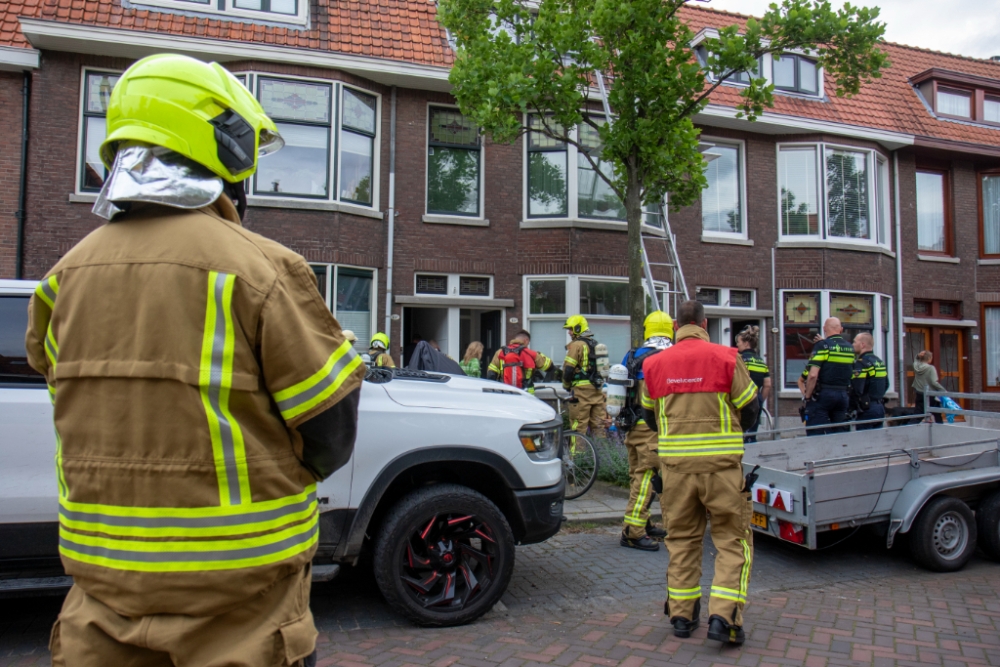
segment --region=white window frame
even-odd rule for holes
[[[740,205],[741,227],[741,233],[729,232],[709,231],[705,230],[702,222],[701,236],[707,238],[749,240],[748,230],[747,183],[746,141],[741,139],[733,139],[702,134],[701,139],[707,143],[729,147],[736,147],[738,151]],[[703,197],[706,190],[702,190]]]
[[[335,205],[347,212],[352,208],[374,213],[380,209],[380,169],[382,126],[382,96],[378,93],[336,80],[259,72],[231,72],[235,77],[243,76],[248,90],[256,97],[258,77],[331,85],[334,107],[332,114],[329,165],[328,197],[324,198],[281,194],[255,193],[256,173],[249,179],[250,183],[247,194],[250,206],[263,204],[280,207],[281,202],[289,204],[288,208],[308,208]],[[346,88],[376,97],[376,122],[372,166],[373,177],[371,206],[340,199],[341,157],[340,133],[342,129],[342,91]],[[84,110],[86,103],[86,77],[88,73],[122,74],[121,70],[86,66],[81,68],[78,113],[78,126],[74,194],[81,197],[95,197],[97,192],[82,189],[82,170],[85,157],[84,136]]]
[[[80,90],[78,108],[78,127],[76,157],[74,193],[84,197],[95,197],[98,191],[90,190],[83,190],[82,185],[83,167],[86,157],[86,149],[84,145],[86,96],[87,96],[86,81],[88,73],[105,73],[120,76],[124,70],[84,66],[80,73]]]
[[[265,23],[292,24],[302,26],[309,24],[309,0],[298,0],[298,10],[295,15],[239,8],[235,6],[235,0],[211,0],[206,4],[185,0],[136,0],[133,4],[140,8],[145,6],[170,9],[186,13],[202,14],[233,19],[255,19],[255,22]],[[224,7],[219,8],[220,1]]]
[[[378,268],[344,264],[321,262],[309,262],[310,267],[326,267],[325,304],[335,318],[337,317],[336,302],[337,274],[339,268],[352,269],[362,271],[370,271],[372,275],[372,287],[370,301],[371,322],[370,329],[372,333],[379,331],[378,326]],[[367,351],[369,341],[364,341],[359,339],[354,347],[359,351]]]
[[[817,192],[820,198],[819,217],[819,235],[786,235],[783,230],[781,191],[781,175],[779,170],[777,177],[777,212],[779,242],[817,241],[841,244],[852,244],[862,246],[874,246],[891,250],[891,219],[886,218],[886,238],[881,240],[879,232],[879,216],[889,215],[891,196],[891,178],[887,178],[886,187],[888,191],[884,193],[883,212],[878,209],[879,185],[876,171],[879,167],[879,158],[888,164],[888,159],[877,150],[832,142],[781,142],[776,145],[776,168],[780,170],[782,149],[809,148],[815,149],[817,157]],[[868,176],[868,218],[872,239],[862,239],[829,235],[829,198],[827,188],[826,169],[825,162],[827,149],[842,150],[866,154],[866,160]]]
[[[451,213],[429,212],[429,163],[431,108],[440,108],[460,110],[457,105],[429,102],[426,105],[425,140],[425,163],[424,196],[425,208],[424,213],[426,217],[453,219],[457,223],[485,220],[485,178],[486,144],[484,135],[480,134],[479,157],[479,199],[477,215],[465,215],[457,213]]]
[[[888,367],[895,363],[896,327],[894,308],[894,297],[889,294],[851,290],[829,289],[779,289],[775,313],[775,319],[779,328],[778,349],[779,359],[777,388],[780,398],[800,398],[802,394],[795,388],[785,387],[785,317],[784,306],[786,293],[810,293],[819,295],[819,307],[818,328],[822,331],[823,322],[830,317],[830,294],[854,294],[870,297],[873,303],[872,333],[874,341],[874,354],[884,361]],[[883,297],[888,299],[888,349],[884,349],[882,325],[882,311]],[[898,369],[894,368],[888,375],[889,384],[887,392],[895,392]]]
[[[627,220],[622,220],[592,217],[580,217],[579,212],[578,165],[579,152],[576,146],[566,143],[567,163],[567,216],[529,216],[530,197],[529,192],[529,129],[522,137],[522,159],[523,163],[522,176],[522,227],[554,227],[573,226],[603,228],[620,228],[627,231]],[[655,226],[647,222],[649,214],[644,211],[642,228],[654,234],[664,235],[665,225]],[[586,115],[598,118],[605,118],[604,113],[585,111]],[[528,129],[530,117],[536,114],[525,114],[523,121],[524,127]],[[578,140],[578,129],[574,128],[569,136],[575,140]],[[667,212],[666,197],[663,210]]]
[[[707,308],[723,308],[732,309],[734,313],[757,310],[757,290],[754,288],[732,287],[723,287],[711,285],[700,285],[696,287],[695,295],[703,289],[720,290],[720,304],[716,305],[702,304]],[[747,307],[741,306],[730,306],[730,291],[745,291],[750,292],[752,296],[751,305]]]
[[[535,321],[555,321],[564,322],[571,314],[580,314],[580,281],[592,281],[627,284],[628,278],[609,276],[578,274],[532,274],[522,276],[522,321],[526,330],[531,331],[531,324]],[[552,281],[561,280],[566,282],[566,299],[565,306],[566,312],[547,314],[530,314],[530,282],[541,280]],[[589,322],[596,321],[629,322],[629,315],[583,315]],[[656,281],[654,287],[662,297],[662,292],[669,289],[668,283]],[[644,294],[649,295],[648,287],[644,281],[643,286]],[[567,345],[571,341],[567,331],[565,341]]]
[[[421,296],[441,298],[466,299],[481,299],[485,301],[494,299],[495,280],[493,276],[488,274],[468,273],[447,273],[431,271],[415,271],[413,277],[413,294],[416,296]],[[417,291],[417,276],[442,276],[447,278],[447,287],[445,295],[438,295],[424,294]],[[486,278],[489,282],[489,291],[487,296],[478,295],[468,296],[460,294],[460,281],[462,277],[471,278]]]

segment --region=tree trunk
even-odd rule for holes
[[[627,165],[627,180],[625,202],[628,232],[627,253],[629,284],[629,312],[631,324],[631,343],[633,348],[639,347],[644,339],[644,321],[646,314],[646,299],[643,287],[644,271],[641,244],[642,204],[640,195],[641,185],[637,169],[631,165]]]

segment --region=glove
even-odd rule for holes
[[[663,480],[659,472],[656,472],[653,477],[651,481],[651,485],[654,491],[658,494],[662,494],[663,490]]]
[[[759,476],[755,473],[761,466],[756,464],[753,469],[745,477],[745,484],[742,490],[745,493],[750,493],[753,486],[756,482]]]
[[[552,375],[555,380],[561,382],[563,381],[563,372],[561,368],[555,367],[552,370]]]

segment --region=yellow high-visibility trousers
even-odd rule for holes
[[[741,626],[743,622],[742,613],[746,603],[752,563],[751,499],[749,493],[742,492],[744,481],[741,465],[712,473],[680,473],[671,471],[671,467],[662,466],[664,495],[669,495],[669,502],[664,506],[667,535],[665,542],[669,555],[667,574],[667,588],[669,616],[692,620],[695,604],[701,597],[702,549],[706,523],[706,510],[711,513],[711,536],[717,553],[709,603],[709,615],[719,615],[729,623]]]
[[[639,539],[646,534],[646,525],[650,515],[649,510],[654,492],[652,486],[652,480],[659,467],[657,433],[651,430],[644,422],[640,421],[627,434],[625,442],[628,457],[630,481],[630,495],[624,518],[624,529],[627,536],[632,539]]]
[[[593,436],[603,437],[605,433],[605,423],[606,419],[605,400],[603,392],[589,383],[573,387],[574,402],[567,402],[567,409],[570,420],[570,429],[585,434],[589,425]]]

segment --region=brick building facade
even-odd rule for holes
[[[143,55],[170,50],[221,62],[261,97],[288,136],[287,154],[253,181],[246,226],[292,247],[313,263],[329,304],[340,319],[364,338],[388,325],[397,361],[414,335],[433,338],[455,358],[476,338],[494,350],[514,329],[530,328],[535,346],[561,359],[564,316],[583,311],[616,356],[627,346],[625,224],[595,194],[593,174],[575,166],[572,150],[468,139],[447,89],[450,45],[434,18],[434,4],[413,1],[268,3],[272,14],[254,13],[241,0],[226,0],[197,12],[181,0],[63,0],[43,6],[12,0],[0,13],[0,278],[14,278],[19,260],[24,278],[38,278],[101,220],[89,213],[103,174],[88,149],[101,140],[101,108],[118,74]],[[1000,103],[1000,64],[888,44],[892,68],[851,100],[840,99],[805,57],[765,59],[761,71],[780,87],[775,107],[754,124],[735,118],[738,85],[723,85],[697,120],[710,154],[710,186],[700,204],[669,214],[689,291],[706,304],[713,339],[726,343],[748,322],[761,326],[762,352],[772,369],[781,415],[793,414],[799,395],[794,383],[809,354],[812,334],[830,314],[846,320],[849,334],[871,330],[891,369],[894,396],[917,350],[933,349],[945,384],[958,391],[1000,390],[1000,170]],[[686,8],[685,17],[700,34],[744,19],[721,12]],[[18,246],[23,101],[30,83],[23,239]],[[645,229],[651,263],[667,261],[656,218]],[[531,165],[543,160],[560,167],[564,183],[535,181]],[[458,199],[442,195],[454,173],[464,189]],[[396,214],[390,251],[388,216],[393,187]],[[668,275],[656,268],[653,275],[666,290]],[[541,202],[555,196],[566,210]],[[394,134],[395,174],[390,177]]]

